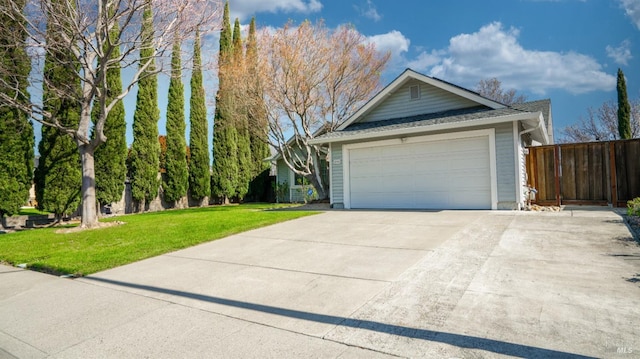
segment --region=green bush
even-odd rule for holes
[[[276,203],[284,202],[285,200],[286,195],[289,190],[289,186],[287,181],[282,181],[284,182],[278,183],[277,181],[272,183],[273,188],[276,196]]]
[[[631,215],[636,216],[640,216],[640,197],[638,197],[634,199],[627,202],[627,214],[631,216]]]

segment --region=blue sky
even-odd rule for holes
[[[354,0],[230,0],[231,20],[237,17],[246,26],[254,15],[259,28],[267,27],[278,28],[290,20],[298,23],[304,20],[324,20],[329,28],[349,23],[381,49],[392,53],[392,58],[382,78],[382,86],[391,81],[407,67],[473,90],[480,79],[496,77],[502,81],[504,88],[514,88],[531,100],[551,98],[556,137],[561,129],[585,116],[589,107],[598,107],[605,101],[616,99],[616,71],[621,67],[626,75],[629,99],[640,99],[640,0],[512,0],[508,1],[486,0]],[[168,82],[167,76],[160,75],[159,106],[161,117],[158,125],[160,134],[166,133],[165,117]],[[213,105],[217,83],[214,70],[205,73],[209,110],[209,135],[211,139]],[[132,121],[136,95],[135,90],[124,100],[128,124],[127,143],[132,143]],[[209,51],[203,51],[203,56],[217,57],[217,36],[211,36],[203,44]],[[186,104],[189,96],[189,74],[185,73]],[[41,132],[37,125],[36,136],[38,142]]]
[[[347,1],[325,0],[230,0],[231,18],[239,17],[242,23],[248,23],[251,16],[255,16],[259,27],[279,27],[289,20],[298,21],[323,19],[330,28],[349,23],[383,50],[392,51],[392,60],[383,75],[383,84],[388,83],[408,67],[425,74],[443,79],[473,90],[480,79],[496,77],[502,81],[504,88],[513,88],[527,96],[529,100],[551,98],[555,131],[573,123],[586,114],[588,107],[598,107],[605,101],[616,98],[616,71],[621,67],[626,76],[629,98],[640,98],[640,0],[514,0],[510,1],[478,0],[365,0]]]

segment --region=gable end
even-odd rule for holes
[[[478,103],[444,90],[417,80],[412,79],[399,88],[370,112],[357,121],[357,123],[379,121],[395,118],[437,113],[448,111],[477,107]]]

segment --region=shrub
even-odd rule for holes
[[[634,199],[627,202],[627,214],[631,216],[640,216],[640,197],[638,197]]]
[[[272,183],[276,197],[276,203],[284,202],[285,198],[286,195],[289,190],[289,186],[287,181],[286,181],[279,183],[277,181]]]

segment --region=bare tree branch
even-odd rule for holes
[[[578,142],[605,141],[620,139],[618,130],[617,103],[612,100],[604,102],[599,108],[587,108],[587,117],[581,117],[578,122],[563,128],[560,132],[561,136],[560,140],[567,143]],[[640,98],[630,101],[631,109],[631,130],[632,138],[640,138]]]
[[[0,87],[11,89],[12,97],[0,92],[0,107],[18,108],[29,113],[34,120],[70,135],[76,140],[83,160],[83,176],[94,178],[93,164],[85,161],[89,156],[92,162],[94,149],[107,140],[103,131],[106,118],[117,102],[121,101],[141,79],[143,73],[153,61],[160,60],[171,46],[176,34],[187,40],[199,28],[203,33],[219,28],[220,0],[77,0],[73,1],[29,0],[23,10],[20,0],[4,0],[0,5],[0,14],[17,20],[24,28],[13,32],[27,34],[26,42],[32,62],[32,73],[28,80],[31,84],[31,90],[47,86],[49,100],[40,95],[30,96],[9,80],[11,68],[0,62]],[[49,56],[57,67],[65,68],[78,77],[81,87],[80,91],[47,80],[41,63],[46,55],[71,53],[73,56]],[[54,111],[45,111],[47,100],[54,101],[63,100],[75,102],[82,108],[78,127],[64,126]],[[137,67],[133,75],[124,86],[122,92],[115,95],[113,100],[108,100],[106,75],[109,69],[117,65],[123,68]],[[154,13],[154,31],[152,35],[153,56],[139,60],[138,53],[145,40],[141,36],[140,28],[143,10],[152,5]],[[87,184],[83,180],[83,225],[88,226],[96,224],[95,207],[95,199],[95,185]],[[100,117],[93,123],[91,118],[92,106],[99,106]],[[16,37],[14,42],[2,46],[24,46],[25,39]],[[32,98],[32,102],[26,105],[19,101],[19,97]],[[116,36],[110,35],[116,24],[120,28]],[[12,32],[4,24],[0,24],[0,31]],[[50,37],[48,29],[54,29],[55,38]],[[120,57],[114,57],[115,49],[120,49]]]
[[[320,160],[326,158],[326,149],[308,142],[319,134],[334,130],[371,97],[379,88],[380,75],[389,59],[389,54],[380,54],[372,44],[368,44],[363,36],[351,27],[341,27],[331,30],[322,23],[304,22],[296,27],[290,23],[275,32],[263,31],[259,37],[258,74],[238,75],[258,77],[261,109],[266,115],[269,132],[267,137],[272,148],[276,149],[288,167],[295,173],[308,179],[322,198],[326,197],[328,185],[321,177]],[[234,84],[256,84],[248,78],[246,81],[234,81]],[[253,96],[247,96],[249,101]]]
[[[482,96],[506,105],[509,105],[526,102],[527,99],[525,95],[518,95],[516,89],[503,90],[501,81],[496,78],[489,79],[480,80],[475,90]]]

